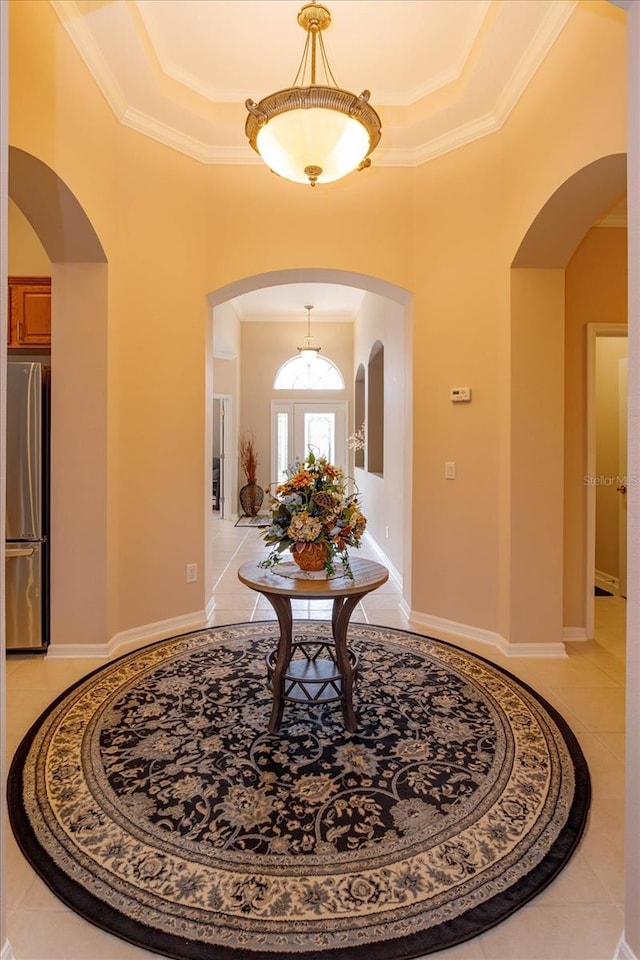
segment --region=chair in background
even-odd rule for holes
[[[220,510],[220,458],[216,457],[213,457],[213,468],[212,491],[212,506],[213,510]]]

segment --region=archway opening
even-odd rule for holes
[[[572,343],[567,322],[567,267],[589,230],[626,195],[626,155],[617,154],[600,158],[569,177],[544,204],[527,231],[514,258],[511,273],[511,396],[509,540],[509,609],[505,611],[505,629],[511,643],[537,643],[540,636],[561,653],[564,639],[586,638],[587,609],[587,584],[586,565],[587,489],[585,484],[586,410],[583,388],[586,371],[586,336]],[[575,606],[578,595],[581,623],[575,621]]]
[[[52,427],[51,460],[51,528],[50,623],[51,643],[47,656],[59,655],[74,644],[105,643],[110,635],[107,512],[107,258],[98,236],[80,203],[57,173],[38,158],[13,146],[9,148],[8,194],[28,220],[51,261],[52,295],[51,394]]]
[[[221,326],[226,327],[228,320],[228,304],[245,293],[283,285],[304,283],[341,285],[362,290],[365,294],[364,306],[354,322],[355,330],[352,369],[343,371],[349,390],[349,429],[355,429],[361,425],[354,422],[356,397],[354,391],[355,375],[359,362],[366,366],[372,344],[378,337],[376,325],[396,325],[394,362],[402,393],[393,409],[393,421],[402,424],[402,439],[396,431],[389,442],[402,443],[402,452],[387,458],[396,465],[388,482],[394,484],[394,497],[385,497],[381,486],[388,478],[364,475],[364,482],[372,488],[362,491],[365,503],[370,502],[369,533],[390,561],[390,566],[401,581],[406,596],[410,587],[411,523],[384,522],[384,505],[402,498],[403,510],[410,517],[412,480],[410,460],[404,452],[412,446],[412,428],[411,337],[407,334],[410,321],[411,292],[378,278],[336,269],[298,269],[277,271],[246,278],[209,293],[208,299],[213,311],[213,328],[221,319]],[[387,309],[371,309],[367,307],[366,298],[388,304]],[[214,390],[213,359],[208,359],[210,370],[206,378]],[[253,424],[243,424],[241,411],[236,426],[237,431]],[[205,462],[208,462],[206,447],[210,431],[206,426],[205,439]],[[362,319],[369,309],[370,320]],[[398,386],[388,390],[392,397]],[[225,340],[233,339],[225,330]],[[213,552],[207,545],[206,557]],[[397,410],[402,407],[402,416],[397,416]],[[234,359],[240,369],[240,358]],[[380,489],[374,489],[375,481]]]

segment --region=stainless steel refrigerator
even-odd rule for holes
[[[44,652],[49,642],[49,452],[50,369],[45,363],[11,359],[8,363],[7,389],[6,512],[6,646],[8,651]]]

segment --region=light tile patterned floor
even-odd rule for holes
[[[440,960],[612,960],[623,926],[623,883],[625,602],[615,598],[596,598],[596,640],[571,644],[567,660],[544,661],[502,657],[487,645],[469,644],[469,648],[497,662],[531,685],[562,713],[577,735],[589,763],[593,784],[593,801],[589,825],[580,848],[562,874],[530,904],[491,931],[455,948],[432,955]],[[7,827],[6,851],[8,888],[4,893],[7,908],[9,936],[16,960],[152,960],[156,955],[118,940],[83,921],[56,899],[23,859]],[[91,659],[56,661],[39,658],[10,657],[7,664],[8,688],[7,752],[9,757],[25,732],[43,708],[60,692],[100,663]],[[257,531],[214,519],[215,540],[215,625],[274,618],[271,605],[237,581],[237,569],[244,561],[264,557],[264,546]],[[393,580],[364,600],[354,612],[354,620],[411,629],[400,607],[401,591]],[[295,611],[296,617],[326,617],[330,610],[304,600]],[[365,546],[361,554],[377,559],[375,552]]]

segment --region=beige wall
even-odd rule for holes
[[[203,504],[205,468],[205,418],[211,405],[205,402],[205,345],[211,321],[204,282],[206,260],[205,217],[202,203],[206,170],[172,150],[157,150],[157,145],[141,136],[123,136],[118,154],[124,170],[115,199],[120,212],[116,244],[108,251],[110,284],[109,350],[109,404],[114,417],[111,488],[120,536],[117,555],[118,594],[120,602],[118,629],[188,615],[203,609],[205,602],[202,579],[190,585],[185,582],[185,565],[196,562],[202,571],[204,559]]]
[[[500,428],[502,377],[508,377],[508,355],[501,356],[501,338],[508,336],[509,258],[501,231],[488,238],[488,225],[497,220],[495,211],[505,209],[499,143],[492,136],[416,169],[413,328],[413,489],[413,607],[432,616],[493,631],[498,628],[498,605]],[[471,405],[455,405],[450,402],[450,387],[469,386],[474,393]],[[444,461],[457,462],[457,480],[444,480]]]
[[[511,554],[510,637],[519,638],[518,642],[543,643],[547,640],[562,641],[563,467],[564,303],[564,276],[561,270],[512,270],[511,387],[512,433],[511,440]]]
[[[564,537],[565,543],[564,570],[564,623],[566,627],[583,627],[585,623],[586,567],[585,563],[587,492],[584,479],[587,469],[586,407],[587,403],[587,325],[591,323],[610,323],[623,324],[627,322],[627,232],[625,227],[601,227],[590,230],[579,245],[567,267],[565,277],[566,314],[565,319],[565,451]]]
[[[198,616],[207,602],[209,583],[185,584],[184,564],[205,561],[206,453],[210,319],[206,295],[229,283],[269,271],[320,265],[380,278],[413,292],[411,337],[413,342],[413,533],[411,607],[436,617],[504,634],[517,644],[530,636],[513,632],[507,598],[522,587],[511,559],[521,518],[512,514],[512,436],[518,436],[520,411],[512,405],[510,264],[528,226],[550,195],[577,169],[601,156],[625,149],[624,15],[603,2],[581,3],[502,130],[417,168],[376,167],[320,190],[306,190],[275,177],[260,166],[203,166],[116,123],[48,4],[23,0],[11,3],[11,142],[52,166],[78,198],[104,245],[108,261],[107,373],[104,400],[108,412],[106,498],[109,521],[108,564],[112,576],[109,635]],[[474,402],[463,410],[449,403],[450,386],[472,386]],[[241,423],[264,416],[251,410],[245,373],[241,382]],[[522,510],[545,516],[549,504],[534,490]],[[538,547],[532,560],[536,569],[549,564],[548,548]],[[444,481],[444,460],[458,463],[458,480]],[[69,362],[82,361],[82,343],[70,346]],[[544,455],[544,445],[530,449],[534,459]],[[540,630],[540,643],[558,639]]]
[[[13,201],[9,200],[8,209],[8,274],[19,276],[51,276],[51,263],[44,249],[33,228],[20,209]]]
[[[374,538],[399,574],[403,575],[405,538],[410,542],[410,532],[402,519],[408,515],[409,503],[405,494],[405,472],[409,473],[412,464],[408,449],[411,443],[411,411],[407,407],[405,391],[406,380],[411,381],[411,373],[407,363],[407,343],[406,326],[409,322],[404,307],[383,297],[366,293],[355,322],[355,341],[351,382],[353,382],[358,365],[363,364],[365,371],[365,394],[368,398],[368,363],[373,345],[379,340],[384,349],[384,472],[382,477],[376,476],[366,469],[355,469],[355,478],[366,508],[368,533]],[[352,413],[352,430],[357,427]]]
[[[214,358],[222,360],[231,360],[239,357],[240,349],[240,321],[231,302],[227,301],[212,309],[213,313],[213,352]]]
[[[71,264],[52,264],[52,286],[51,423],[51,636],[68,644],[102,644],[115,619],[115,590],[108,558],[118,528],[109,522],[106,389],[107,363],[105,309],[108,272],[104,264]],[[82,344],[82,356],[77,356],[77,344]],[[86,536],[87,529],[94,531],[91,538]]]

